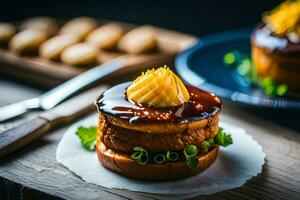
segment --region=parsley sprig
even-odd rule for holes
[[[199,151],[203,153],[208,151],[210,147],[216,144],[221,146],[226,147],[232,144],[233,144],[233,142],[232,138],[230,134],[226,133],[222,127],[219,127],[218,131],[215,137],[203,142],[199,147]]]
[[[80,139],[82,146],[86,149],[92,151],[95,149],[97,134],[97,127],[93,126],[87,127],[81,126],[77,128],[76,133],[76,134]]]
[[[217,144],[221,146],[226,147],[232,144],[233,144],[233,142],[232,138],[230,134],[226,133],[222,127],[219,127],[217,134],[217,135],[213,138],[214,144]]]

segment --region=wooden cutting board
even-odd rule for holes
[[[8,75],[23,81],[46,88],[52,87],[73,77],[88,69],[71,66],[58,62],[50,61],[37,57],[20,56],[7,49],[0,49],[0,73],[3,74]],[[137,55],[130,55],[130,62],[127,63],[128,67],[135,65],[139,65],[150,68],[151,67],[167,64],[172,64],[175,56],[179,52],[194,45],[197,41],[196,37],[186,34],[162,28],[154,27],[155,33],[156,33],[159,45],[159,49],[156,53]],[[98,55],[99,62],[102,63],[124,54],[120,52],[109,52],[101,51]],[[137,26],[127,23],[117,22],[122,24],[125,28],[129,30]],[[99,25],[113,21],[105,20],[99,20]],[[136,67],[131,70],[139,70]],[[141,71],[146,68],[141,68]]]

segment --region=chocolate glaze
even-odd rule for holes
[[[190,86],[186,86],[189,92],[190,96],[190,101],[180,106],[161,108],[157,108],[139,104],[135,104],[127,100],[125,91],[127,87],[131,84],[131,82],[127,82],[113,87],[103,93],[98,99],[96,103],[99,111],[105,114],[110,115],[124,119],[128,120],[131,123],[146,123],[165,122],[184,123],[189,121],[193,121],[203,119],[215,114],[216,113],[221,110],[222,103],[219,97],[215,96],[215,95],[196,88]]]
[[[253,32],[251,36],[251,42],[255,44],[268,50],[271,52],[276,52],[280,53],[287,54],[290,56],[300,56],[300,42],[293,42],[286,36],[278,36],[274,35],[270,29],[264,24],[261,24],[257,26],[257,27]]]

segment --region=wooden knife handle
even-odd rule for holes
[[[41,117],[37,117],[6,131],[0,133],[0,157],[2,157],[22,147],[27,144],[33,140],[37,139],[43,135],[50,129],[50,125],[49,121]]]

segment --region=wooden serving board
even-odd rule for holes
[[[35,85],[41,86],[46,88],[51,87],[67,80],[81,73],[88,69],[74,66],[70,66],[59,62],[50,61],[38,57],[20,56],[12,52],[8,49],[1,48],[0,51],[0,73],[3,74],[8,75]],[[197,42],[197,38],[193,36],[178,32],[162,28],[154,27],[155,33],[156,33],[159,45],[158,51],[154,53],[138,55],[130,55],[131,60],[128,64],[128,67],[135,65],[143,65],[149,67],[158,66],[166,64],[172,64],[174,56],[179,52],[191,46]],[[100,64],[119,56],[124,55],[124,53],[118,52],[99,51],[98,60]],[[130,24],[118,22],[125,27],[125,29],[129,30],[137,26]],[[99,25],[112,21],[104,20],[99,20]]]

